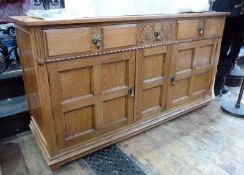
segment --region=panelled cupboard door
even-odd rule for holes
[[[58,143],[61,148],[75,144],[127,125],[133,122],[133,109],[134,100],[128,92],[132,91],[134,84],[135,58],[135,52],[125,52],[123,53],[113,54],[102,56],[92,57],[75,60],[67,62],[62,62],[52,63],[48,65],[52,102],[57,134]]]
[[[139,120],[151,116],[156,115],[160,113],[165,110],[166,101],[167,79],[167,74],[169,66],[169,59],[167,56],[167,46],[159,46],[161,47],[148,48],[141,50],[137,52],[137,65],[136,69],[137,74],[136,87],[136,109],[135,120]]]
[[[185,43],[173,45],[173,50],[172,54],[170,72],[170,81],[168,97],[167,102],[167,109],[170,108],[179,106],[185,104],[205,95],[211,95],[211,83],[214,70],[214,62],[216,54],[217,39],[209,39],[205,40],[188,43]]]

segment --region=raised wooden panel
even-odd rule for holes
[[[92,75],[92,67],[84,67],[86,68],[76,69],[72,70],[63,72],[60,73],[60,79],[61,83],[62,95],[63,99],[68,99],[81,96],[88,95],[92,93],[91,85],[92,79],[91,81]]]
[[[46,36],[48,48],[48,52],[49,56],[53,56],[58,55],[75,53],[82,52],[86,52],[91,50],[90,43],[91,43],[90,38],[90,30],[89,26],[84,28],[76,28],[58,29],[54,29],[44,30],[44,32]]]
[[[173,101],[173,103],[182,98],[182,97],[186,97],[190,94],[188,94],[189,86],[190,81],[189,78],[187,79],[185,79],[177,81],[177,83],[173,86],[171,90],[171,94],[170,94]]]
[[[199,49],[198,59],[196,61],[196,66],[201,66],[211,64],[212,57],[213,51],[214,47],[213,49],[213,44],[209,45],[200,46]]]
[[[124,86],[129,84],[128,83],[127,61],[120,61],[118,62],[113,62],[105,64],[103,64],[101,70],[102,68],[102,89],[103,91],[106,90],[113,88]]]
[[[127,101],[126,97],[120,97],[115,99],[103,102],[103,125],[106,126],[111,125],[117,123],[118,123],[127,119],[128,114],[126,110],[126,106],[127,104],[126,99]]]
[[[143,105],[143,112],[147,112],[146,111],[156,107],[159,107],[160,109],[161,103],[161,87],[159,87],[161,86],[157,87],[143,91],[142,103]]]
[[[210,82],[209,79],[209,72],[202,74],[200,74],[195,76],[193,82],[194,86],[192,88],[193,93],[199,91],[209,89]]]
[[[106,26],[102,27],[103,29],[104,49],[120,47],[123,47],[136,45],[136,24],[127,24],[123,25],[118,25]]]
[[[177,38],[180,39],[186,38],[195,37],[199,36],[199,32],[198,30],[199,24],[199,20],[179,20],[181,21],[177,21],[178,27],[178,31]]]
[[[65,113],[64,114],[64,123],[65,137],[71,137],[77,135],[82,135],[88,132],[90,132],[94,131],[94,114],[93,110],[94,110],[92,106],[87,106],[89,107],[86,107],[72,111]]]
[[[177,54],[179,55],[175,58],[175,65],[176,65],[175,69],[178,73],[178,71],[188,70],[186,69],[191,69],[193,61],[194,55],[194,51],[196,51],[192,48],[187,49],[179,50]]]
[[[163,67],[164,69],[164,64],[165,54],[160,54],[158,55],[154,55],[146,56],[144,59],[144,80],[151,79],[156,77],[160,77],[164,76],[163,74],[164,72]]]

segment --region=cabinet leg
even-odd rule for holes
[[[203,106],[206,107],[211,103],[207,103]]]
[[[52,171],[56,171],[60,169],[60,164],[53,164],[55,165],[51,165],[50,167]]]

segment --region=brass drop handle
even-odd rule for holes
[[[204,33],[204,29],[200,27],[199,28],[199,35],[203,35]]]
[[[204,30],[205,22],[204,20],[200,20],[199,23],[198,29],[199,35],[203,36],[202,35],[204,34]]]
[[[133,98],[135,94],[135,90],[134,87],[130,87],[128,90],[128,94]]]
[[[161,33],[159,31],[155,31],[154,33],[154,37],[155,36],[157,41],[159,41],[161,38]]]
[[[100,36],[97,36],[92,39],[92,43],[96,46],[97,49],[100,49],[102,40]]]
[[[176,82],[176,75],[175,74],[171,77],[170,81],[171,79],[171,84],[174,86]]]

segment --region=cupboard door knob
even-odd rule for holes
[[[160,33],[161,34],[159,31],[155,31],[154,34],[155,37],[157,41],[160,41],[161,37]]]
[[[100,36],[97,36],[92,39],[92,43],[96,46],[97,49],[100,49],[102,40]]]
[[[173,75],[170,80],[171,80],[171,84],[174,86],[176,82],[176,75]]]
[[[128,94],[133,98],[135,94],[135,90],[134,87],[130,87],[128,90]]]
[[[45,63],[45,59],[41,58],[42,59],[38,59],[38,61],[37,61],[39,66],[43,66],[46,62]]]

